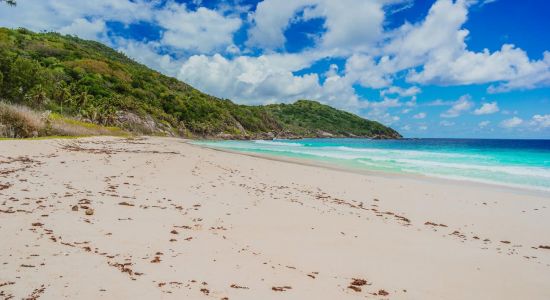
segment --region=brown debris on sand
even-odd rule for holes
[[[453,231],[450,235],[456,236],[461,238],[464,239],[467,237],[459,231],[458,230],[454,230],[456,231]]]
[[[367,285],[367,280],[358,278],[352,278],[352,281],[348,287],[350,289],[356,292],[361,292],[362,290],[361,286]]]
[[[180,154],[179,152],[173,151],[164,151],[150,150],[152,151],[144,150],[115,149],[107,148],[88,148],[82,147],[80,144],[75,143],[66,145],[61,148],[64,150],[74,152],[83,152],[93,154],[103,154],[110,155],[118,153],[124,153],[145,154]]]
[[[108,264],[118,269],[123,273],[128,273],[131,277],[134,273],[133,270],[130,268],[128,267],[132,265],[132,263],[113,263],[109,262]]]
[[[362,290],[360,287],[352,285],[348,286],[349,289],[351,289],[356,292],[361,292]]]
[[[293,288],[289,286],[281,286],[277,287],[276,286],[272,287],[273,292],[274,291],[281,292],[288,290]]]
[[[354,286],[362,286],[367,284],[367,281],[363,279],[353,278],[353,280],[350,284]]]
[[[231,288],[240,289],[249,289],[249,288],[245,286],[241,286],[236,284],[231,284],[230,286]]]
[[[0,283],[0,287],[11,285],[15,284],[15,282],[2,282],[4,283]]]
[[[395,214],[394,217],[400,221],[405,222],[403,223],[409,224],[411,223],[410,219],[406,218],[406,217]]]
[[[94,214],[94,210],[90,208],[88,208],[87,210],[86,208],[85,214],[88,215],[92,215]]]
[[[448,227],[447,225],[443,224],[439,224],[429,221],[428,221],[424,223],[424,225],[438,227]]]
[[[44,285],[41,285],[41,287],[33,290],[33,292],[27,297],[23,299],[28,300],[36,300],[40,298],[41,294],[43,294],[45,290],[46,289]]]

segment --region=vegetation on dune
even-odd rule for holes
[[[129,136],[129,133],[124,131],[117,127],[107,127],[70,118],[55,113],[45,112],[37,112],[25,106],[9,104],[0,102],[0,137],[11,138],[35,138],[47,136],[64,136],[68,137],[81,136],[104,135]]]
[[[389,138],[400,138],[397,132],[380,124],[312,101],[300,100],[293,104],[282,104],[263,106],[253,106],[237,105],[229,100],[217,98],[203,93],[185,83],[152,70],[130,59],[124,55],[100,43],[54,33],[34,33],[25,29],[11,30],[0,27],[0,100],[14,104],[26,106],[38,111],[48,111],[72,120],[96,124],[106,127],[115,126],[138,133],[173,135],[197,137],[252,138],[334,136],[355,136]]]

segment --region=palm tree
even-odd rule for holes
[[[9,5],[11,6],[15,6],[16,4],[16,0],[0,0],[0,2],[4,2]]]

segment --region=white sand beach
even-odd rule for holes
[[[15,299],[381,299],[550,299],[550,196],[486,185],[394,175],[364,174],[212,150],[189,144],[180,139],[150,137],[133,139],[95,137],[70,140],[0,141],[0,298]]]

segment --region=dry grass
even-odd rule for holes
[[[63,133],[63,135],[78,136],[103,135],[107,135],[126,136],[130,134],[117,127],[108,127],[95,124],[65,117],[57,114],[50,114],[49,118],[52,130],[58,134]]]
[[[0,102],[0,137],[9,138],[32,138],[48,136],[81,136],[104,135],[129,136],[129,133],[117,127],[107,127],[66,117],[57,114],[45,112],[39,112],[29,109],[28,107]]]
[[[24,106],[8,104],[0,102],[0,136],[11,138],[19,138],[36,137],[40,135],[42,130],[47,126],[43,115]]]

